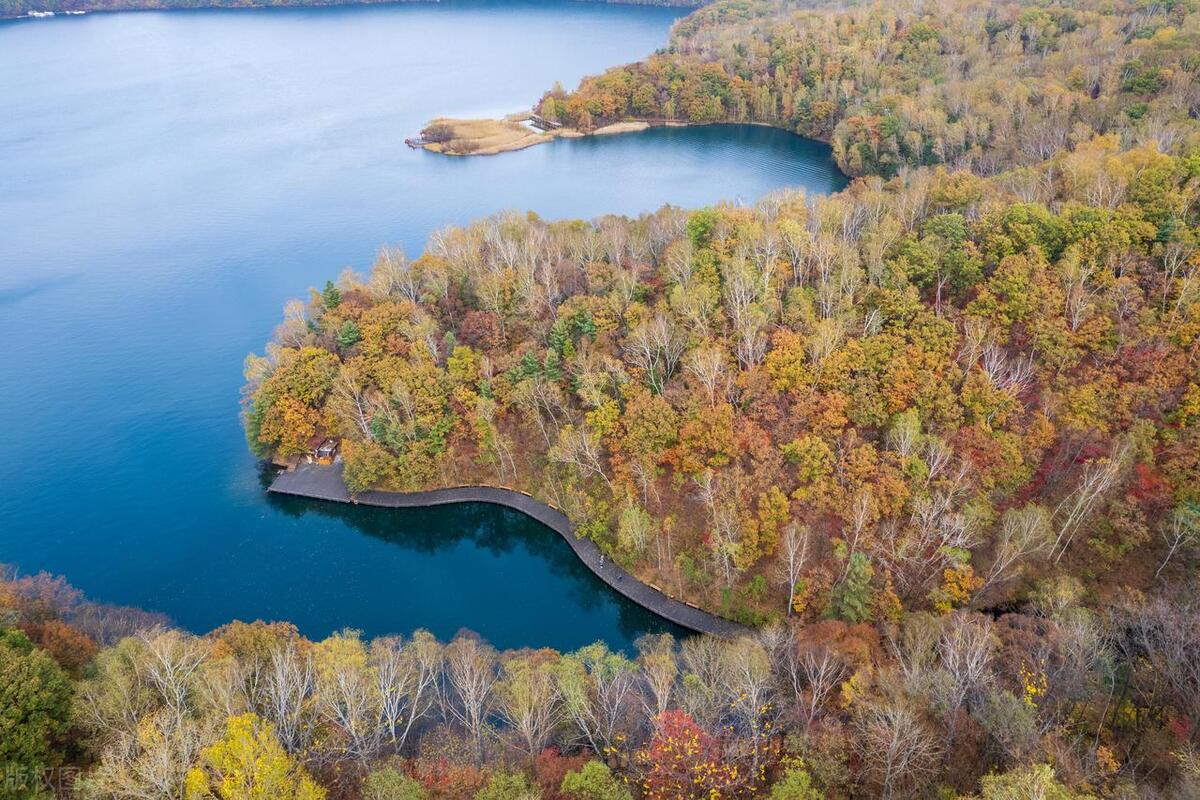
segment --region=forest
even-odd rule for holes
[[[937,168],[863,179],[831,198],[773,195],[755,205],[660,211],[635,219],[552,222],[512,213],[436,233],[419,259],[386,250],[366,277],[349,273],[289,306],[267,354],[247,360],[247,436],[261,456],[292,460],[325,435],[339,437],[351,488],[409,489],[466,483],[513,485],[565,510],[584,534],[641,579],[763,631],[755,642],[685,642],[678,653],[679,707],[666,703],[624,739],[649,750],[611,753],[606,760],[645,797],[741,797],[764,791],[802,762],[804,787],[829,797],[1026,796],[1010,786],[1058,780],[1043,796],[1187,796],[1196,732],[1200,645],[1191,622],[1200,529],[1198,441],[1196,196],[1200,158],[1190,138],[1170,154],[1151,143],[1128,147],[1108,133],[1038,164],[989,176]],[[659,792],[645,752],[655,753],[669,722],[696,726],[695,752],[714,753],[703,793]],[[746,656],[752,650],[767,692],[727,698],[720,713],[690,704],[733,682],[716,664]],[[850,660],[826,688],[824,660],[807,661],[812,646]],[[1030,737],[1016,747],[994,725],[1022,725]],[[822,694],[837,712],[804,705]],[[735,716],[749,696],[754,718]],[[737,655],[696,655],[696,647]]]
[[[1186,569],[1200,526],[1196,452],[1200,401],[1196,369],[1197,260],[1193,238],[1200,157],[1143,146],[1122,151],[1111,134],[1061,153],[1041,166],[988,177],[939,169],[860,181],[832,197],[771,196],[752,207],[723,206],[690,212],[670,208],[636,219],[552,222],[513,213],[438,232],[416,260],[385,250],[367,277],[349,273],[289,307],[267,353],[247,360],[246,435],[263,458],[295,459],[327,435],[340,438],[349,488],[409,490],[472,483],[513,486],[564,510],[577,527],[637,577],[752,626],[782,619],[897,620],[905,611],[1004,606],[1041,581],[1071,575],[1091,592],[1150,587]]]
[[[198,800],[431,800],[438,797],[477,800],[713,800],[748,797],[788,800],[863,797],[993,800],[1196,797],[1200,785],[1194,720],[1200,715],[1195,589],[1147,598],[1128,593],[1099,612],[1089,609],[1078,583],[1065,579],[1041,587],[1017,612],[916,612],[882,625],[825,620],[801,627],[778,626],[744,639],[642,637],[634,654],[612,652],[600,642],[567,654],[544,649],[499,652],[467,631],[444,643],[423,631],[365,641],[353,630],[310,642],[287,623],[233,622],[202,637],[171,628],[147,614],[89,603],[60,578],[7,574],[0,581],[0,754],[5,798],[152,798]]]
[[[1091,1],[1047,2],[952,0],[851,4],[770,0],[723,0],[694,13],[675,25],[669,46],[663,53],[585,80],[573,93],[556,86],[538,105],[541,115],[587,131],[624,118],[697,123],[753,122],[773,125],[832,144],[838,164],[848,175],[892,175],[904,167],[941,164],[989,175],[1014,166],[1036,164],[1097,134],[1116,134],[1123,140],[1155,141],[1167,150],[1191,127],[1195,110],[1195,74],[1200,51],[1200,28],[1194,2]]]
[[[348,271],[290,304],[264,353],[246,358],[243,416],[248,444],[262,460],[293,465],[327,437],[338,441],[349,488],[402,491],[470,483],[515,487],[565,511],[579,531],[642,581],[756,629],[740,639],[645,637],[627,654],[598,643],[569,654],[542,648],[500,652],[466,630],[445,643],[422,631],[368,640],[350,629],[313,642],[286,622],[234,622],[199,636],[148,613],[93,604],[56,577],[5,572],[0,587],[0,797],[554,800],[923,798],[984,799],[1200,798],[1200,253],[1197,248],[1200,153],[1197,16],[1193,2],[898,3],[837,8],[753,0],[719,0],[678,23],[664,52],[542,98],[543,114],[586,128],[622,118],[765,122],[828,141],[854,183],[831,197],[782,192],[753,203],[559,222],[513,211],[435,232],[420,255],[385,248],[365,275]]]

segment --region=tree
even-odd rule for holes
[[[1174,510],[1167,523],[1163,526],[1162,535],[1167,548],[1163,560],[1155,573],[1157,579],[1170,561],[1181,548],[1200,546],[1200,510],[1188,505],[1182,505]]]
[[[340,289],[331,281],[327,281],[321,293],[322,300],[326,309],[333,309],[340,305],[342,301],[342,295]]]
[[[603,761],[590,760],[580,770],[568,772],[562,781],[561,792],[570,800],[632,800],[632,795]]]
[[[852,623],[858,623],[870,619],[871,615],[870,603],[872,594],[871,583],[874,572],[865,554],[856,552],[850,555],[848,569],[844,578],[831,590],[828,612],[831,616]]]
[[[972,251],[973,247],[969,241],[966,221],[960,213],[934,215],[924,222],[919,248],[921,252],[910,262],[913,280],[920,286],[933,289],[935,296],[935,311],[940,314],[945,291],[949,289],[956,293],[962,293],[982,278],[980,259]]]
[[[918,793],[932,776],[939,750],[937,739],[921,722],[912,710],[895,700],[885,700],[865,705],[856,720],[860,756],[864,759],[865,773],[874,780],[881,798],[903,797]]]
[[[441,700],[444,716],[461,724],[474,741],[477,761],[482,763],[484,737],[489,715],[494,705],[494,692],[498,678],[497,667],[497,655],[494,649],[474,636],[464,634],[456,637],[445,649],[445,662]]]
[[[536,800],[540,799],[540,793],[529,785],[524,773],[509,773],[498,772],[493,775],[485,787],[478,791],[474,796],[473,800]]]
[[[981,782],[981,790],[977,800],[1095,800],[1091,794],[1074,792],[1057,780],[1053,768],[1045,763],[1015,768],[1002,774],[984,776]]]
[[[558,659],[558,654],[548,650],[538,650],[527,655],[513,654],[504,660],[502,668],[503,675],[496,688],[497,711],[518,735],[523,750],[532,758],[545,748],[562,715],[561,698],[555,678],[555,663]]]
[[[73,678],[77,679],[81,677],[86,666],[92,661],[98,649],[96,643],[80,630],[59,620],[48,620],[44,622],[27,622],[21,628],[35,645],[50,654],[59,665]]]
[[[188,773],[186,791],[187,800],[203,800],[208,797],[217,800],[323,800],[326,792],[310,778],[301,766],[292,761],[282,749],[270,725],[253,714],[244,714],[227,719],[225,735],[221,740],[203,750],[199,765]]]
[[[812,786],[812,778],[801,763],[793,763],[787,767],[782,778],[772,786],[769,796],[769,800],[824,800],[824,794]]]
[[[0,631],[0,772],[7,777],[1,794],[10,789],[34,791],[40,784],[42,771],[61,762],[63,738],[71,723],[72,688],[64,672],[45,651],[36,649],[23,633],[9,629]]]
[[[361,790],[361,800],[426,800],[428,793],[420,783],[394,767],[389,766],[372,771],[364,778]]]
[[[358,326],[353,320],[346,320],[339,329],[336,337],[339,348],[348,349],[361,341],[362,336]]]
[[[701,729],[689,715],[680,711],[668,711],[654,718],[654,734],[647,748],[637,755],[645,771],[642,785],[644,796],[649,800],[721,800],[738,784],[737,769],[725,762],[716,741]]]
[[[787,615],[791,616],[795,608],[797,592],[806,563],[808,546],[811,533],[808,527],[792,523],[784,526],[780,550],[779,573],[788,590],[787,607]]]
[[[635,665],[619,653],[611,653],[603,643],[598,642],[563,657],[555,669],[558,693],[562,701],[563,713],[573,721],[580,734],[595,753],[606,753],[618,743],[636,698],[638,674]]]

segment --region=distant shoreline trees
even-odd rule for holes
[[[1043,5],[1014,0],[984,4],[963,0],[928,3],[874,3],[849,7],[757,0],[721,0],[677,22],[666,52],[585,79],[574,92],[556,86],[537,103],[542,116],[585,130],[629,118],[711,122],[762,122],[830,143],[839,166],[849,175],[893,175],[905,167],[946,165],[990,175],[1015,166],[1035,164],[1098,134],[1115,134],[1125,143],[1154,140],[1167,149],[1190,129],[1189,111],[1198,103],[1195,54],[1200,48],[1195,6],[1187,3],[1078,2]]]
[[[114,12],[119,11],[242,8],[308,7],[434,2],[439,0],[0,0],[0,20],[17,18],[46,13]],[[710,0],[584,0],[588,2],[692,8],[699,7]]]

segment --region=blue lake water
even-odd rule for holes
[[[62,574],[95,599],[162,611],[187,628],[203,632],[234,618],[290,619],[311,637],[352,626],[372,635],[426,627],[442,638],[471,627],[499,646],[577,646],[600,638],[619,648],[663,624],[611,592],[580,566],[560,538],[515,512],[483,506],[390,512],[266,497],[263,472],[247,452],[237,418],[242,360],[267,340],[286,300],[348,267],[366,269],[380,245],[399,245],[415,255],[434,229],[513,207],[564,218],[754,198],[779,187],[799,184],[821,193],[843,185],[826,148],[775,130],[721,126],[557,142],[502,156],[454,159],[409,149],[401,142],[434,115],[488,116],[527,107],[556,79],[571,87],[584,75],[640,57],[662,45],[679,10],[566,2],[470,2],[377,7],[115,14],[0,23],[0,537],[0,561]]]

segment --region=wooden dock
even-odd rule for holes
[[[411,493],[368,491],[353,496],[347,488],[342,475],[343,464],[338,462],[332,465],[303,464],[279,474],[268,489],[272,492],[329,501],[395,508],[432,506],[463,502],[485,502],[516,509],[560,534],[584,564],[607,585],[628,599],[665,619],[694,632],[733,637],[753,634],[752,629],[668,596],[660,590],[638,580],[607,558],[591,540],[576,535],[566,515],[524,493],[504,488],[480,486],[458,487]]]

